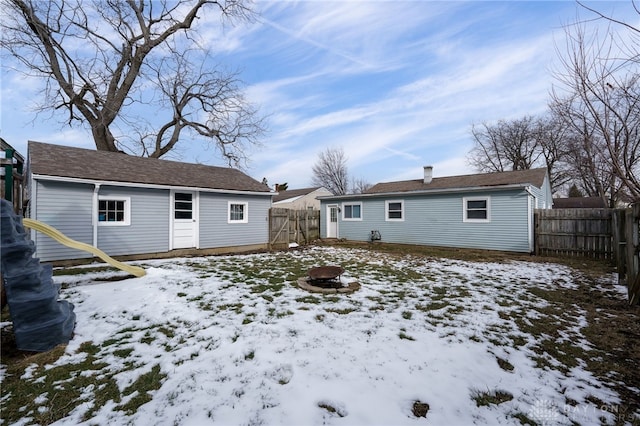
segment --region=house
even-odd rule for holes
[[[323,187],[313,187],[311,188],[307,188],[279,191],[273,198],[273,207],[290,209],[295,210],[320,210],[320,202],[316,197],[323,196],[328,196],[333,194]]]
[[[522,252],[532,252],[534,248],[533,209],[550,209],[552,205],[552,196],[547,172],[545,168],[517,171],[432,178],[432,167],[426,166],[423,179],[382,183],[378,183],[363,194],[321,197],[321,238],[342,238],[358,241],[367,241],[378,238],[384,242]]]
[[[553,198],[553,209],[578,208],[608,208],[606,201],[601,197],[570,197],[566,198]]]
[[[30,190],[29,217],[53,226],[70,238],[96,246],[110,255],[157,255],[179,249],[216,249],[220,251],[236,251],[262,249],[268,246],[268,213],[273,195],[268,187],[236,169],[131,156],[121,153],[98,151],[29,141],[27,163]],[[34,231],[31,235],[36,245],[36,256],[45,261],[72,259],[91,256],[87,253],[68,248],[45,236]]]

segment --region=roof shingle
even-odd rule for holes
[[[433,178],[429,184],[425,184],[423,179],[378,183],[363,193],[368,194],[423,191],[478,187],[488,187],[521,184],[530,184],[539,188],[543,186],[545,175],[546,177],[546,168],[538,168],[536,169],[489,173]]]
[[[260,192],[270,192],[270,188],[236,169],[132,156],[122,153],[100,151],[29,141],[28,152],[31,173],[39,175],[119,182],[226,190]]]

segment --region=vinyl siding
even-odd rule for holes
[[[553,201],[549,182],[547,177],[545,177],[544,185],[540,188],[533,186],[530,187],[531,192],[534,196],[537,202],[531,208],[548,209],[552,208]]]
[[[32,212],[32,218],[52,226],[70,238],[89,244],[93,244],[92,210],[93,185],[42,181],[35,181],[35,187],[37,212]],[[86,258],[93,256],[86,252],[67,247],[41,233],[35,232],[36,256],[44,261]]]
[[[268,213],[271,206],[271,198],[263,196],[249,196],[225,194],[200,193],[200,211],[199,222],[200,248],[214,248],[268,243]],[[228,223],[228,201],[241,203],[246,202],[248,207],[248,223]]]
[[[121,255],[151,253],[156,252],[165,252],[169,250],[169,243],[170,197],[169,190],[102,186],[99,192],[99,197],[130,197],[130,226],[98,226],[98,247],[109,255]]]
[[[385,221],[385,197],[373,198],[361,198],[356,201],[362,202],[362,221],[343,221],[340,214],[338,225],[338,237],[352,240],[367,241],[372,230],[378,230],[384,242],[467,248],[473,248],[525,252],[529,252],[528,195],[523,189],[497,192],[475,192],[471,194],[452,194],[412,196],[401,197],[393,196],[389,200],[402,200],[404,204],[404,221]],[[463,222],[463,200],[465,196],[481,197],[490,196],[490,222],[485,223]],[[326,206],[337,201],[322,200],[321,234],[326,237]],[[340,200],[338,203],[341,207],[348,200]]]

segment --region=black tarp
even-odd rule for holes
[[[47,351],[62,343],[67,343],[71,338],[75,324],[75,315],[72,304],[58,299],[60,288],[53,283],[51,265],[41,265],[38,259],[33,257],[35,250],[34,242],[30,240],[19,216],[14,213],[12,205],[3,198],[0,202],[0,266],[18,350],[40,352]]]

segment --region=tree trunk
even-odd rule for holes
[[[116,145],[115,139],[113,135],[107,126],[103,124],[97,123],[92,123],[91,131],[94,139],[97,150],[102,151],[121,152]]]

